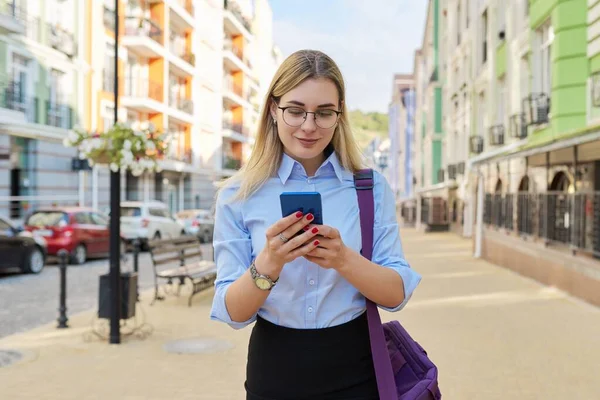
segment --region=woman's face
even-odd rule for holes
[[[331,141],[337,125],[338,116],[332,111],[339,111],[339,96],[338,91],[334,83],[327,79],[308,79],[281,97],[279,105],[273,103],[271,110],[272,117],[276,119],[278,135],[284,147],[285,153],[303,164],[307,170],[310,168],[314,173],[324,159],[324,150]],[[303,111],[311,112],[304,121]],[[285,111],[279,108],[289,108]]]

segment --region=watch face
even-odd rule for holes
[[[271,288],[272,284],[271,286],[270,282],[266,279],[258,277],[255,281],[258,287],[263,290],[267,290]]]

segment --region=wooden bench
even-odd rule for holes
[[[192,287],[192,291],[188,301],[188,306],[191,306],[192,297],[203,290],[212,286],[216,277],[216,266],[214,262],[202,259],[202,252],[199,239],[193,236],[184,236],[174,239],[162,239],[152,240],[148,242],[155,278],[155,295],[151,305],[157,300],[164,300],[164,297],[159,295],[158,279],[163,279],[167,280],[167,284],[171,289],[174,282],[178,282],[177,289],[177,296],[180,292],[181,286],[185,285],[186,280],[190,282]],[[159,271],[157,267],[168,264],[172,264],[178,262],[180,266]],[[165,293],[170,293],[165,287]]]

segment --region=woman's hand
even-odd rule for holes
[[[317,227],[308,227],[311,222],[315,217],[310,213],[305,216],[300,212],[290,215],[279,220],[266,230],[266,245],[256,258],[255,262],[256,268],[259,273],[267,275],[274,280],[278,278],[283,266],[299,257],[304,256],[318,246],[320,241],[312,240],[321,230]],[[295,233],[304,230],[301,235],[294,237]]]
[[[327,269],[331,268],[336,269],[343,267],[346,261],[346,257],[349,249],[345,245],[338,230],[330,226],[324,225],[314,225],[319,231],[319,237],[317,238],[320,243],[317,248],[314,249],[304,256],[307,260]]]

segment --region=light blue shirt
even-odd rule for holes
[[[265,230],[282,217],[279,194],[290,191],[301,192],[315,191],[321,193],[323,224],[337,228],[345,245],[359,253],[362,248],[358,201],[352,174],[341,166],[336,156],[333,152],[312,177],[308,177],[302,165],[284,153],[277,177],[269,179],[261,188],[245,201],[229,201],[239,187],[234,185],[222,189],[217,199],[214,235],[214,251],[217,269],[211,319],[225,322],[234,328],[239,329],[255,321],[256,315],[243,322],[232,321],[225,304],[225,294],[231,284],[242,276],[266,244]],[[325,269],[301,257],[284,266],[277,283],[258,312],[261,317],[277,325],[293,328],[314,329],[339,325],[354,319],[366,310],[365,297],[334,269]],[[397,311],[403,308],[421,279],[420,275],[412,269],[404,258],[396,216],[394,196],[386,179],[375,171],[374,178],[374,197],[375,201],[374,236],[372,262],[396,271],[403,278],[405,297],[403,302],[393,309],[380,307],[389,311]]]

